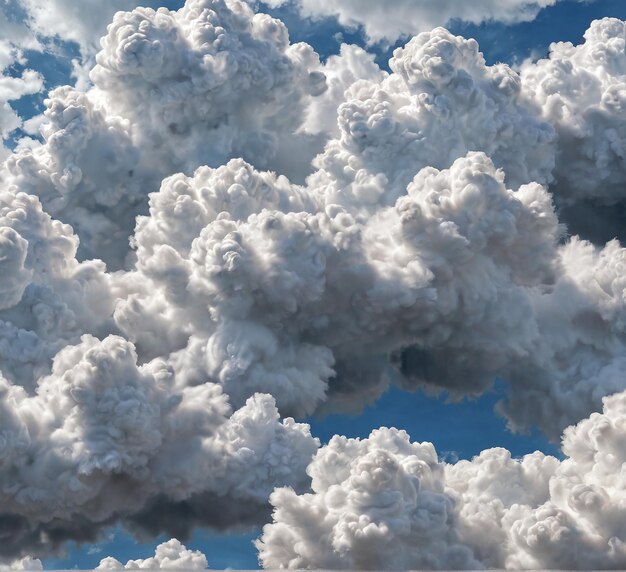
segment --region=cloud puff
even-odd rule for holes
[[[444,473],[431,443],[410,443],[407,433],[388,428],[375,431],[366,440],[352,440],[336,436],[318,452],[308,471],[312,479],[312,492],[299,496],[291,489],[277,489],[269,499],[274,506],[274,523],[264,527],[262,539],[257,544],[263,566],[269,568],[384,569],[476,569],[478,565],[469,548],[460,541],[455,529],[454,505],[444,491]]]
[[[534,63],[529,62],[522,66],[521,75],[524,96],[530,98],[538,108],[542,118],[554,126],[557,136],[557,149],[555,175],[555,191],[557,198],[566,205],[585,199],[608,205],[624,202],[624,187],[626,180],[626,92],[623,79],[626,72],[626,23],[614,18],[605,18],[593,22],[585,33],[584,42],[576,47],[567,41],[551,44],[549,57]]]
[[[346,103],[338,108],[339,134],[327,144],[324,152],[314,161],[319,171],[312,176],[311,186],[323,188],[328,200],[347,206],[346,199],[365,210],[379,204],[391,204],[402,194],[418,170],[427,166],[446,168],[469,151],[484,151],[505,174],[510,189],[532,181],[549,183],[554,162],[553,128],[528,109],[521,93],[521,80],[515,71],[503,64],[487,66],[476,41],[453,35],[442,27],[419,35],[395,51],[389,63],[393,74],[374,80],[357,82],[346,92]],[[372,188],[370,196],[352,197],[352,188],[367,185]]]
[[[192,178],[178,175],[165,180],[159,193],[150,196],[150,217],[140,218],[134,241],[137,248],[137,271],[123,276],[119,287],[129,294],[116,305],[116,323],[147,358],[168,355],[173,368],[190,384],[202,382],[208,377],[222,385],[236,406],[257,390],[275,395],[281,412],[303,415],[313,412],[326,397],[329,385],[331,400],[357,406],[383,392],[394,369],[389,354],[412,345],[440,366],[438,379],[447,371],[461,394],[480,392],[490,386],[496,371],[514,357],[526,355],[537,335],[530,293],[535,286],[552,282],[558,269],[557,239],[560,231],[547,193],[540,185],[525,185],[516,192],[505,189],[503,175],[483,153],[473,153],[455,161],[449,170],[439,171],[431,167],[421,170],[394,204],[383,182],[357,179],[349,192],[341,195],[345,207],[335,203],[336,195],[291,185],[286,179],[258,172],[239,159],[217,169],[200,168]],[[435,381],[411,362],[404,367],[414,386]],[[474,359],[472,374],[457,378],[470,353]],[[369,207],[371,216],[360,214]]]
[[[520,569],[600,569],[624,567],[626,560],[626,546],[624,542],[624,480],[623,475],[626,404],[626,392],[605,398],[603,414],[596,413],[564,432],[563,443],[564,461],[537,452],[516,460],[504,449],[488,449],[472,460],[450,465],[439,462],[431,443],[411,443],[406,433],[395,429],[379,429],[363,440],[335,437],[319,451],[307,470],[312,479],[312,493],[298,494],[287,488],[277,489],[270,498],[274,508],[274,522],[265,526],[257,546],[265,568],[396,569],[474,569],[482,567]]]
[[[46,104],[43,146],[27,149],[11,158],[2,176],[4,184],[38,196],[45,207],[54,217],[72,225],[81,240],[79,258],[103,258],[112,269],[123,268],[136,215],[146,211],[148,191],[157,190],[161,179],[178,171],[191,172],[200,165],[218,166],[232,157],[242,156],[257,166],[276,169],[300,180],[310,171],[309,161],[322,147],[318,136],[296,133],[302,124],[308,102],[327,87],[318,57],[308,44],[290,44],[284,24],[263,14],[254,14],[247,5],[235,0],[194,0],[177,12],[147,8],[117,13],[102,42],[91,77],[95,85],[86,94],[65,86],[52,92]]]
[[[208,568],[208,563],[205,555],[198,551],[189,550],[176,539],[172,539],[157,546],[154,557],[150,557],[145,559],[131,560],[124,564],[112,557],[103,558],[96,570],[163,569],[171,569],[204,570]]]
[[[392,43],[400,37],[416,34],[438,26],[442,26],[454,20],[477,24],[489,21],[498,21],[509,24],[533,20],[541,9],[554,5],[559,0],[503,0],[499,1],[483,0],[464,2],[457,0],[444,0],[434,3],[427,0],[395,0],[393,10],[389,10],[384,0],[343,0],[339,3],[328,0],[295,0],[294,3],[302,16],[316,18],[335,17],[342,26],[351,27],[358,26],[362,27],[369,40],[374,42],[385,41]],[[273,7],[289,4],[291,0],[262,0],[266,4]]]
[[[113,327],[110,317],[114,307],[114,301],[103,264],[99,261],[77,262],[75,257],[78,241],[70,227],[55,220],[43,211],[38,199],[10,187],[0,191],[0,269],[0,368],[4,376],[13,382],[32,390],[38,377],[49,372],[52,357],[66,344],[76,343],[83,333],[103,334]]]
[[[114,335],[101,341],[85,335],[78,345],[64,347],[55,357],[51,374],[40,379],[34,396],[3,379],[0,397],[2,416],[0,471],[1,522],[17,518],[21,524],[12,528],[11,541],[2,545],[0,552],[7,556],[28,548],[37,552],[55,547],[55,531],[83,520],[90,527],[109,525],[116,519],[138,513],[151,499],[161,496],[173,503],[187,500],[194,494],[211,493],[233,504],[262,505],[277,481],[301,488],[304,469],[318,445],[306,426],[289,419],[280,422],[271,396],[256,395],[232,415],[227,398],[214,383],[195,387],[179,387],[170,369],[160,360],[138,368],[133,345]]]

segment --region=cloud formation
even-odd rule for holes
[[[327,88],[317,54],[306,44],[291,45],[284,24],[263,14],[254,14],[246,4],[239,2],[194,0],[178,11],[146,8],[117,13],[104,38],[90,77],[95,85],[86,94],[66,86],[51,92],[46,104],[43,145],[12,156],[2,175],[4,185],[15,185],[25,192],[38,195],[45,208],[55,217],[72,225],[80,240],[79,258],[101,258],[113,269],[122,268],[129,252],[128,239],[134,229],[134,217],[146,211],[148,193],[157,189],[162,178],[180,171],[191,172],[200,165],[219,166],[232,157],[243,157],[258,166],[283,171],[295,178],[303,178],[309,171],[309,161],[322,146],[314,135],[298,134],[309,99]]]
[[[35,551],[54,548],[55,531],[83,522],[92,528],[109,524],[116,519],[136,514],[157,496],[166,496],[171,502],[186,501],[194,494],[211,493],[236,506],[237,502],[253,511],[256,505],[263,505],[276,482],[285,482],[299,489],[303,484],[304,469],[318,445],[306,426],[287,419],[280,422],[273,398],[267,395],[253,395],[240,410],[232,412],[226,397],[215,383],[196,387],[178,387],[172,371],[160,360],[138,367],[132,343],[112,335],[101,341],[85,335],[78,345],[64,347],[55,357],[51,375],[40,378],[35,396],[3,379],[0,404],[2,411],[2,454],[0,468],[1,522],[20,522],[11,528],[10,541],[0,546],[0,554],[8,556],[30,543]]]
[[[150,557],[145,559],[131,560],[124,564],[112,557],[103,558],[96,570],[102,570],[167,569],[206,570],[209,566],[205,555],[198,551],[189,550],[176,539],[172,539],[157,546],[154,557]]]
[[[23,121],[11,105],[11,102],[15,102],[24,96],[42,92],[44,83],[43,78],[39,72],[27,68],[19,74],[10,73],[8,68],[15,65],[23,66],[27,63],[22,50],[12,42],[3,39],[0,44],[0,161],[5,160],[10,154],[10,150],[5,146],[5,142],[9,139],[12,133],[23,125]]]
[[[438,461],[434,447],[429,443],[412,443],[405,431],[382,428],[363,440],[337,437],[320,449],[307,471],[312,480],[312,492],[299,495],[289,488],[277,489],[269,499],[274,507],[273,523],[266,525],[257,545],[264,568],[395,569],[469,569],[490,568],[527,569],[612,569],[626,566],[624,486],[626,391],[604,399],[604,410],[565,430],[562,445],[564,461],[537,452],[514,460],[506,449],[488,449],[473,459],[450,465]]]
[[[308,44],[291,44],[284,24],[237,0],[189,0],[181,10],[142,8],[116,14],[99,51],[87,91],[65,85],[48,94],[42,140],[16,150],[0,169],[0,557],[11,559],[47,554],[69,541],[92,542],[108,526],[120,523],[140,538],[164,534],[183,539],[200,525],[223,529],[267,521],[270,491],[277,514],[259,546],[267,566],[370,567],[605,567],[623,563],[621,484],[608,476],[617,472],[626,374],[625,250],[618,240],[601,245],[568,234],[559,217],[566,205],[620,205],[624,179],[621,74],[625,66],[623,21],[608,19],[593,23],[582,46],[556,45],[549,59],[524,66],[520,75],[506,65],[487,66],[476,43],[439,28],[418,35],[393,53],[388,74],[362,48],[347,46],[323,64]],[[405,433],[383,429],[362,442],[336,438],[310,462],[320,444],[296,418],[326,411],[357,411],[392,385],[462,398],[487,392],[497,376],[509,384],[508,396],[498,407],[515,430],[536,426],[555,440],[566,427],[563,462],[538,454],[516,461],[503,450],[487,451],[472,462],[441,465],[432,446],[412,444]],[[171,542],[146,563],[207,563]],[[6,81],[6,99],[40,86],[38,77]],[[581,554],[563,554],[566,538],[581,545]],[[475,532],[487,527],[494,532],[484,544]]]

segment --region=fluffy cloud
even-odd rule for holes
[[[442,27],[419,35],[395,51],[390,63],[393,74],[355,83],[345,94],[346,102],[338,108],[339,134],[327,144],[324,152],[314,161],[319,171],[312,176],[311,186],[322,188],[329,196],[326,201],[370,211],[379,204],[392,204],[404,191],[418,170],[427,166],[446,168],[469,151],[484,151],[506,175],[507,184],[511,189],[530,182],[549,183],[554,163],[554,128],[534,115],[522,97],[520,76],[505,64],[487,66],[476,41],[453,35]],[[352,188],[371,186],[370,196],[354,197]]]
[[[26,15],[25,23],[33,33],[42,37],[56,37],[66,42],[76,42],[80,47],[84,55],[92,54],[96,51],[100,37],[105,34],[107,25],[117,11],[126,10],[131,10],[140,3],[136,0],[110,0],[103,2],[96,0],[82,0],[78,3],[71,0],[17,0],[20,8],[25,11]]]
[[[113,327],[110,317],[114,307],[114,301],[103,265],[100,261],[77,262],[75,257],[78,241],[71,228],[53,219],[43,211],[38,199],[10,187],[0,191],[0,347],[0,366],[3,376],[15,383],[32,391],[39,376],[49,372],[52,358],[64,345],[77,342],[83,333],[103,335]]]
[[[198,551],[189,550],[176,539],[172,539],[157,546],[154,557],[136,560],[129,560],[125,565],[112,557],[103,558],[96,570],[151,569],[171,569],[204,570],[208,568],[208,563],[205,555]]]
[[[608,205],[623,202],[626,179],[626,90],[623,79],[626,73],[626,22],[611,18],[594,21],[584,35],[585,42],[577,46],[562,42],[551,45],[549,57],[534,63],[526,63],[521,70],[523,93],[537,105],[543,119],[555,127],[558,139],[555,173],[555,191],[559,199],[566,204],[587,198]]]
[[[624,502],[625,485],[623,472],[626,431],[626,393],[620,393],[604,399],[604,413],[597,413],[564,431],[563,444],[564,461],[537,452],[516,460],[504,449],[488,449],[470,461],[449,465],[439,462],[431,443],[411,443],[406,433],[395,429],[379,429],[363,440],[335,437],[318,452],[307,471],[312,478],[312,492],[299,495],[289,488],[278,489],[270,496],[274,509],[274,523],[266,525],[257,545],[265,568],[396,569],[472,569],[483,568],[538,569],[597,569],[620,568],[626,564],[626,546],[623,541],[626,506]]]
[[[258,504],[263,506],[276,481],[302,488],[304,469],[318,445],[306,426],[287,419],[281,422],[270,395],[253,395],[242,408],[232,414],[226,397],[215,383],[194,387],[179,387],[171,370],[160,360],[138,367],[133,345],[114,335],[101,340],[85,335],[78,345],[64,347],[55,357],[51,374],[39,380],[36,394],[30,395],[22,388],[3,379],[0,400],[2,411],[0,473],[1,522],[18,521],[0,550],[6,557],[28,548],[37,551],[53,548],[63,529],[83,521],[83,526],[96,528],[140,511],[152,498],[166,498],[172,503],[187,501],[195,494],[211,493],[234,506],[239,503],[253,512]]]
[[[253,14],[248,6],[236,0],[190,0],[179,12],[138,8],[131,12],[118,12],[104,37],[91,78],[96,86],[84,94],[66,86],[52,92],[47,102],[46,121],[43,128],[44,145],[12,156],[3,174],[3,182],[39,196],[46,209],[57,218],[72,225],[80,238],[80,258],[102,258],[113,270],[124,266],[135,216],[146,211],[148,191],[157,190],[161,179],[178,171],[191,172],[200,165],[219,166],[232,157],[243,157],[259,167],[272,168],[301,180],[310,170],[310,160],[321,147],[320,136],[298,132],[311,97],[324,91],[326,85],[317,54],[306,44],[290,45],[285,25],[263,14]]]
[[[341,569],[475,569],[480,564],[473,558],[471,550],[460,541],[455,529],[454,505],[444,491],[444,472],[430,443],[410,443],[407,433],[391,429],[381,429],[373,432],[367,440],[352,440],[336,436],[318,452],[308,471],[312,479],[312,492],[299,496],[291,489],[279,489],[273,493],[270,500],[274,507],[274,523],[265,526],[262,538],[257,544],[263,566],[270,569],[286,567],[296,569],[310,568]]]
[[[541,9],[554,5],[559,0],[479,0],[465,3],[461,0],[441,0],[436,3],[426,0],[396,0],[392,11],[384,0],[343,0],[337,3],[330,0],[261,0],[266,4],[272,7],[293,3],[304,17],[320,18],[327,17],[336,17],[341,25],[349,27],[359,26],[363,28],[369,39],[375,42],[383,40],[392,43],[400,37],[419,33],[455,20],[478,24],[489,21],[500,21],[508,24],[533,20]]]
[[[533,63],[528,62],[522,67],[521,74],[524,95],[536,108],[541,117],[553,125],[557,134],[555,181],[552,187],[563,221],[567,223],[572,233],[580,233],[600,244],[618,236],[623,242],[626,174],[624,167],[626,160],[626,99],[623,78],[626,73],[625,44],[626,40],[625,23],[619,20],[606,18],[592,23],[581,45],[575,46],[569,43],[556,43],[551,46],[549,58]]]
[[[96,570],[128,570],[147,569],[151,570],[164,569],[206,570],[208,566],[206,556],[200,552],[188,549],[176,539],[172,539],[157,546],[153,557],[149,557],[144,559],[130,560],[125,564],[113,557],[107,557],[102,559]],[[40,560],[28,556],[20,559],[11,561],[5,564],[0,563],[0,570],[9,572],[13,570],[43,570],[43,566]]]
[[[385,187],[360,179],[344,197],[346,208],[274,175],[259,173],[240,159],[218,169],[201,168],[193,178],[178,175],[164,181],[160,192],[151,196],[151,214],[139,220],[135,241],[138,259],[137,272],[124,275],[121,286],[131,294],[117,305],[115,316],[118,326],[148,357],[169,354],[173,368],[190,384],[209,377],[219,382],[237,406],[257,390],[275,395],[281,411],[298,415],[312,413],[324,398],[330,381],[333,397],[355,404],[378,394],[388,385],[389,353],[415,343],[426,351],[457,347],[485,357],[475,388],[469,382],[459,391],[472,392],[490,385],[497,361],[523,352],[535,334],[527,288],[551,280],[556,263],[556,240],[559,229],[546,191],[537,184],[524,186],[516,193],[505,188],[502,174],[484,154],[476,153],[457,160],[449,170],[423,169],[393,206],[384,206],[368,218],[358,213],[384,196]]]
[[[66,86],[53,91],[47,100],[42,142],[16,151],[0,169],[0,557],[11,559],[56,549],[67,540],[93,541],[104,528],[120,522],[140,538],[164,533],[182,539],[200,525],[220,529],[263,522],[269,517],[268,495],[277,486],[274,496],[278,522],[266,530],[261,553],[268,565],[366,567],[380,555],[377,567],[538,567],[607,566],[622,563],[620,486],[607,476],[616,472],[623,397],[605,400],[605,413],[566,431],[563,462],[538,454],[516,462],[505,451],[488,451],[468,464],[442,466],[431,446],[411,444],[404,433],[385,429],[360,442],[336,438],[311,464],[312,494],[305,470],[319,445],[307,427],[289,419],[327,410],[356,410],[379,396],[391,384],[461,397],[488,391],[497,375],[511,388],[500,409],[515,430],[537,425],[550,437],[602,408],[602,397],[625,390],[626,346],[625,249],[616,241],[600,247],[578,237],[566,238],[552,201],[616,203],[621,182],[619,76],[623,66],[623,23],[607,19],[592,26],[582,47],[556,47],[550,60],[523,67],[521,76],[504,65],[487,66],[475,43],[440,28],[419,35],[395,52],[387,74],[361,49],[349,45],[323,65],[309,45],[290,43],[285,25],[236,0],[190,0],[178,11],[144,8],[116,14],[101,47],[87,92]],[[555,104],[547,93],[559,65],[577,81]],[[196,562],[180,544],[167,544],[152,560]],[[575,135],[566,116],[602,102],[602,110],[582,116]],[[563,165],[580,155],[583,159],[577,188]],[[585,554],[562,554],[566,539],[578,542]],[[588,100],[575,98],[590,75]],[[617,427],[606,442],[597,436],[609,425]],[[476,534],[484,526],[493,532],[485,543]]]

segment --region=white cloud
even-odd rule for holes
[[[85,56],[93,55],[99,46],[99,40],[106,32],[106,28],[117,11],[124,10],[131,10],[141,3],[136,0],[81,0],[77,2],[72,0],[17,0],[19,5],[26,13],[26,19],[25,23],[33,33],[43,38],[49,38],[56,37],[66,42],[70,41],[78,43]]]
[[[141,8],[115,16],[91,74],[95,87],[85,94],[66,86],[50,93],[43,126],[44,146],[15,155],[3,173],[4,184],[14,184],[26,192],[38,194],[45,208],[54,216],[71,225],[81,240],[79,258],[103,258],[112,269],[122,268],[129,253],[128,239],[133,230],[135,216],[146,212],[148,192],[157,191],[162,178],[180,171],[189,173],[202,164],[217,166],[239,155],[261,168],[275,168],[302,180],[310,170],[310,160],[321,148],[320,137],[296,133],[302,124],[311,95],[323,91],[325,84],[317,54],[306,44],[290,45],[284,24],[265,15],[253,14],[247,5],[237,2],[216,2],[212,11],[201,1],[190,2],[178,12]]]
[[[253,514],[262,507],[276,482],[299,488],[303,487],[304,469],[318,445],[305,426],[286,419],[280,422],[272,396],[255,394],[242,408],[232,413],[227,398],[216,384],[182,387],[162,359],[139,367],[132,344],[114,335],[101,340],[85,335],[77,346],[67,346],[55,356],[51,374],[39,380],[36,394],[30,396],[24,389],[1,378],[1,396],[3,448],[0,463],[0,501],[4,520],[10,515],[21,524],[14,529],[12,542],[0,547],[0,553],[7,556],[26,550],[37,552],[52,549],[74,525],[94,532],[118,519],[135,515],[156,498],[167,498],[172,505],[208,493]]]
[[[160,569],[167,569],[204,570],[208,568],[208,563],[205,555],[198,551],[189,550],[176,539],[172,539],[157,546],[154,557],[136,560],[130,560],[125,564],[112,557],[103,558],[96,570],[122,570],[147,569],[151,570]]]
[[[536,452],[516,460],[504,449],[488,449],[470,461],[449,465],[439,462],[431,443],[410,443],[407,433],[393,429],[379,429],[363,440],[335,437],[318,452],[307,471],[312,479],[312,493],[297,494],[288,488],[277,489],[270,498],[274,508],[273,523],[266,525],[257,545],[265,568],[394,569],[477,569],[482,567],[516,569],[612,569],[626,566],[626,545],[623,541],[626,510],[624,503],[625,485],[621,467],[625,463],[626,391],[604,399],[604,413],[597,413],[564,431],[563,443],[564,461]]]
[[[541,9],[554,5],[559,0],[436,0],[393,0],[393,10],[385,0],[292,0],[262,0],[265,4],[274,7],[292,3],[296,5],[302,16],[315,18],[336,17],[340,24],[347,27],[362,26],[369,39],[374,42],[383,40],[392,43],[400,37],[413,35],[456,20],[477,24],[490,21],[497,21],[509,24],[533,20]]]
[[[183,537],[199,525],[220,529],[263,522],[269,515],[268,495],[277,485],[293,487],[276,502],[295,503],[294,515],[328,505],[339,507],[321,526],[338,524],[324,541],[335,550],[316,555],[313,536],[301,545],[288,540],[313,531],[279,532],[266,561],[335,566],[365,566],[377,546],[394,566],[533,566],[613,565],[623,557],[612,520],[602,523],[588,509],[621,495],[620,488],[573,449],[582,428],[567,430],[564,463],[538,455],[516,462],[500,450],[453,470],[437,463],[433,448],[414,446],[398,432],[382,432],[359,444],[338,439],[316,458],[331,467],[315,472],[314,495],[306,498],[306,467],[319,445],[307,427],[283,416],[359,409],[394,383],[409,389],[447,390],[452,397],[481,394],[500,375],[511,387],[501,409],[516,430],[536,425],[551,437],[601,408],[604,396],[624,390],[626,362],[625,250],[617,241],[600,248],[577,237],[565,240],[552,200],[564,197],[564,157],[598,150],[598,161],[583,164],[586,179],[618,196],[620,107],[616,78],[623,63],[617,20],[593,24],[585,47],[558,47],[552,59],[517,73],[503,65],[487,66],[475,43],[439,28],[419,35],[393,54],[390,74],[382,72],[366,52],[349,45],[323,65],[309,45],[290,44],[285,26],[235,0],[190,0],[179,12],[141,8],[114,16],[86,92],[65,85],[49,95],[41,145],[26,140],[1,169],[0,205],[0,530],[9,530],[0,547],[4,559],[43,555],[68,541],[89,542],[117,522],[139,535]],[[584,118],[576,146],[568,138],[570,124],[547,112],[541,97],[559,67],[591,77],[587,105],[603,105],[600,125],[615,124],[616,136],[595,130],[595,114]],[[19,79],[0,80],[5,99],[38,87],[38,77],[26,71]],[[572,561],[548,529],[578,540],[589,556]],[[490,466],[486,520],[478,491],[462,486]],[[473,521],[493,527],[492,543],[480,544]],[[623,416],[619,398],[606,401],[605,421]],[[563,90],[564,108],[578,109],[573,90]],[[166,545],[162,554],[184,554],[182,545]],[[0,63],[22,57],[10,47]],[[611,465],[602,442],[591,446]],[[382,513],[385,526],[369,526]],[[597,416],[578,427],[596,426]],[[617,144],[609,154],[605,137]]]
[[[624,202],[624,188],[626,181],[626,88],[623,81],[626,74],[626,23],[613,17],[593,22],[585,34],[585,42],[578,46],[563,42],[551,44],[549,58],[533,63],[526,63],[521,70],[523,93],[538,107],[541,117],[555,127],[558,139],[555,173],[557,198],[566,205],[584,199],[610,205]]]

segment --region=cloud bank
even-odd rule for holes
[[[140,539],[164,534],[183,539],[200,525],[222,530],[265,523],[270,516],[269,496],[277,511],[259,546],[266,566],[357,567],[605,567],[623,564],[621,483],[610,478],[619,468],[626,366],[625,250],[617,239],[606,244],[563,224],[563,209],[622,204],[624,138],[620,74],[625,68],[624,23],[611,18],[592,23],[582,46],[555,45],[548,59],[524,66],[520,74],[503,64],[487,66],[476,42],[439,28],[419,34],[393,53],[388,74],[362,48],[347,46],[323,64],[310,45],[290,43],[285,25],[236,0],[190,0],[179,10],[140,8],[114,15],[85,91],[67,85],[48,94],[42,142],[18,148],[0,167],[0,555],[6,561],[49,554],[67,541],[92,542],[108,527],[120,523]],[[322,450],[306,425],[293,420],[328,411],[353,412],[378,398],[390,385],[460,398],[487,392],[499,377],[510,389],[498,408],[515,431],[536,427],[555,440],[565,429],[563,462],[537,454],[518,461],[503,451],[487,451],[473,461],[450,466],[439,463],[433,446],[414,444],[401,431],[382,429],[362,442],[336,438]],[[178,544],[169,544],[156,555],[174,561],[201,562]],[[482,544],[476,533],[488,527],[493,543]],[[582,552],[566,554],[565,543],[576,540]]]

